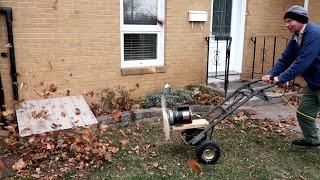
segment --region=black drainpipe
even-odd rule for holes
[[[0,7],[0,13],[4,13],[4,14],[6,17],[7,29],[8,37],[8,41],[10,45],[9,47],[10,63],[10,73],[12,80],[12,86],[13,90],[14,100],[18,100],[19,99],[18,92],[17,73],[16,69],[15,56],[14,49],[13,34],[13,30],[12,25],[13,17],[12,8],[10,7]],[[4,100],[4,93],[3,89],[2,82],[0,82],[1,84],[0,89],[1,87],[0,93],[1,97],[0,101],[1,105],[1,110],[3,110]],[[0,79],[1,81],[1,77]]]
[[[13,30],[12,25],[13,17],[12,8],[10,7],[0,7],[0,12],[2,12],[5,14],[6,18],[7,27],[8,37],[8,41],[10,45],[9,48],[10,61],[11,71],[10,75],[11,75],[12,80],[12,84],[13,90],[14,100],[18,100],[19,99],[18,92],[17,73],[16,69],[15,54],[14,49]]]

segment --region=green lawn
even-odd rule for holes
[[[214,139],[219,145],[222,151],[221,156],[217,164],[211,165],[207,165],[201,164],[202,169],[202,173],[195,173],[188,166],[186,162],[190,159],[196,159],[194,149],[184,144],[177,132],[173,132],[170,142],[164,142],[162,132],[161,123],[152,123],[141,127],[138,131],[142,136],[134,136],[124,137],[120,136],[114,137],[114,144],[119,140],[129,140],[129,143],[113,156],[114,162],[109,164],[105,164],[101,167],[92,171],[89,176],[95,179],[320,179],[319,172],[320,153],[319,149],[308,149],[295,147],[290,144],[291,139],[298,135],[287,131],[285,138],[276,133],[263,131],[259,128],[251,125],[253,121],[249,124],[245,121],[232,123],[222,123],[214,132]],[[255,125],[261,125],[260,123]]]
[[[111,130],[107,130],[103,136],[108,139],[109,146],[120,148],[113,151],[111,162],[105,162],[96,166],[92,165],[84,168],[72,167],[70,165],[65,173],[60,170],[68,164],[64,159],[59,159],[48,161],[37,161],[43,165],[35,164],[30,165],[25,169],[32,172],[25,176],[16,174],[16,170],[6,174],[7,178],[18,179],[34,179],[29,175],[34,173],[37,167],[41,167],[40,179],[43,179],[50,174],[53,178],[55,173],[59,173],[59,178],[72,179],[146,179],[320,179],[319,173],[320,149],[308,149],[292,146],[289,141],[301,135],[287,131],[275,132],[275,125],[272,131],[267,131],[264,127],[269,123],[264,123],[260,120],[241,119],[239,120],[229,119],[222,122],[217,126],[213,133],[214,139],[221,149],[221,156],[219,160],[216,164],[210,165],[200,164],[202,169],[200,173],[196,173],[187,165],[187,161],[191,159],[196,159],[194,148],[186,145],[178,135],[178,131],[172,132],[171,139],[167,142],[163,140],[162,121],[140,124]],[[49,163],[60,163],[57,167]]]

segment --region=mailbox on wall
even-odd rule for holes
[[[194,21],[200,22],[198,21],[203,22],[207,21],[207,12],[205,11],[189,11],[189,21],[196,22]]]
[[[208,17],[207,12],[205,11],[189,11],[189,20],[192,24],[192,29],[193,27],[193,22],[200,22],[201,28],[202,30],[202,23],[206,21],[207,21]]]

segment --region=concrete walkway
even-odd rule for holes
[[[288,128],[301,133],[301,130],[298,124],[296,117],[296,111],[290,106],[284,102],[283,103],[281,99],[279,99],[274,102],[264,102],[264,101],[256,99],[252,101],[239,108],[240,109],[244,109],[253,111],[256,114],[252,116],[258,119],[262,119],[269,118],[273,120],[273,121],[277,121],[282,117],[286,119],[294,119],[296,122],[297,126],[290,125],[286,127]],[[320,123],[318,120],[317,124],[318,130],[320,134]]]

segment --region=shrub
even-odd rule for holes
[[[130,98],[131,94],[135,89],[132,89],[126,90],[124,86],[117,85],[114,89],[107,88],[102,90],[100,102],[102,114],[104,115],[113,113],[114,110],[129,111],[135,106],[136,102],[136,101]]]
[[[144,107],[146,108],[157,107],[161,107],[161,96],[163,95],[165,96],[167,108],[177,108],[178,105],[185,104],[193,104],[194,102],[191,96],[190,92],[181,90],[175,90],[171,87],[169,87],[147,94],[146,99],[144,103]]]

